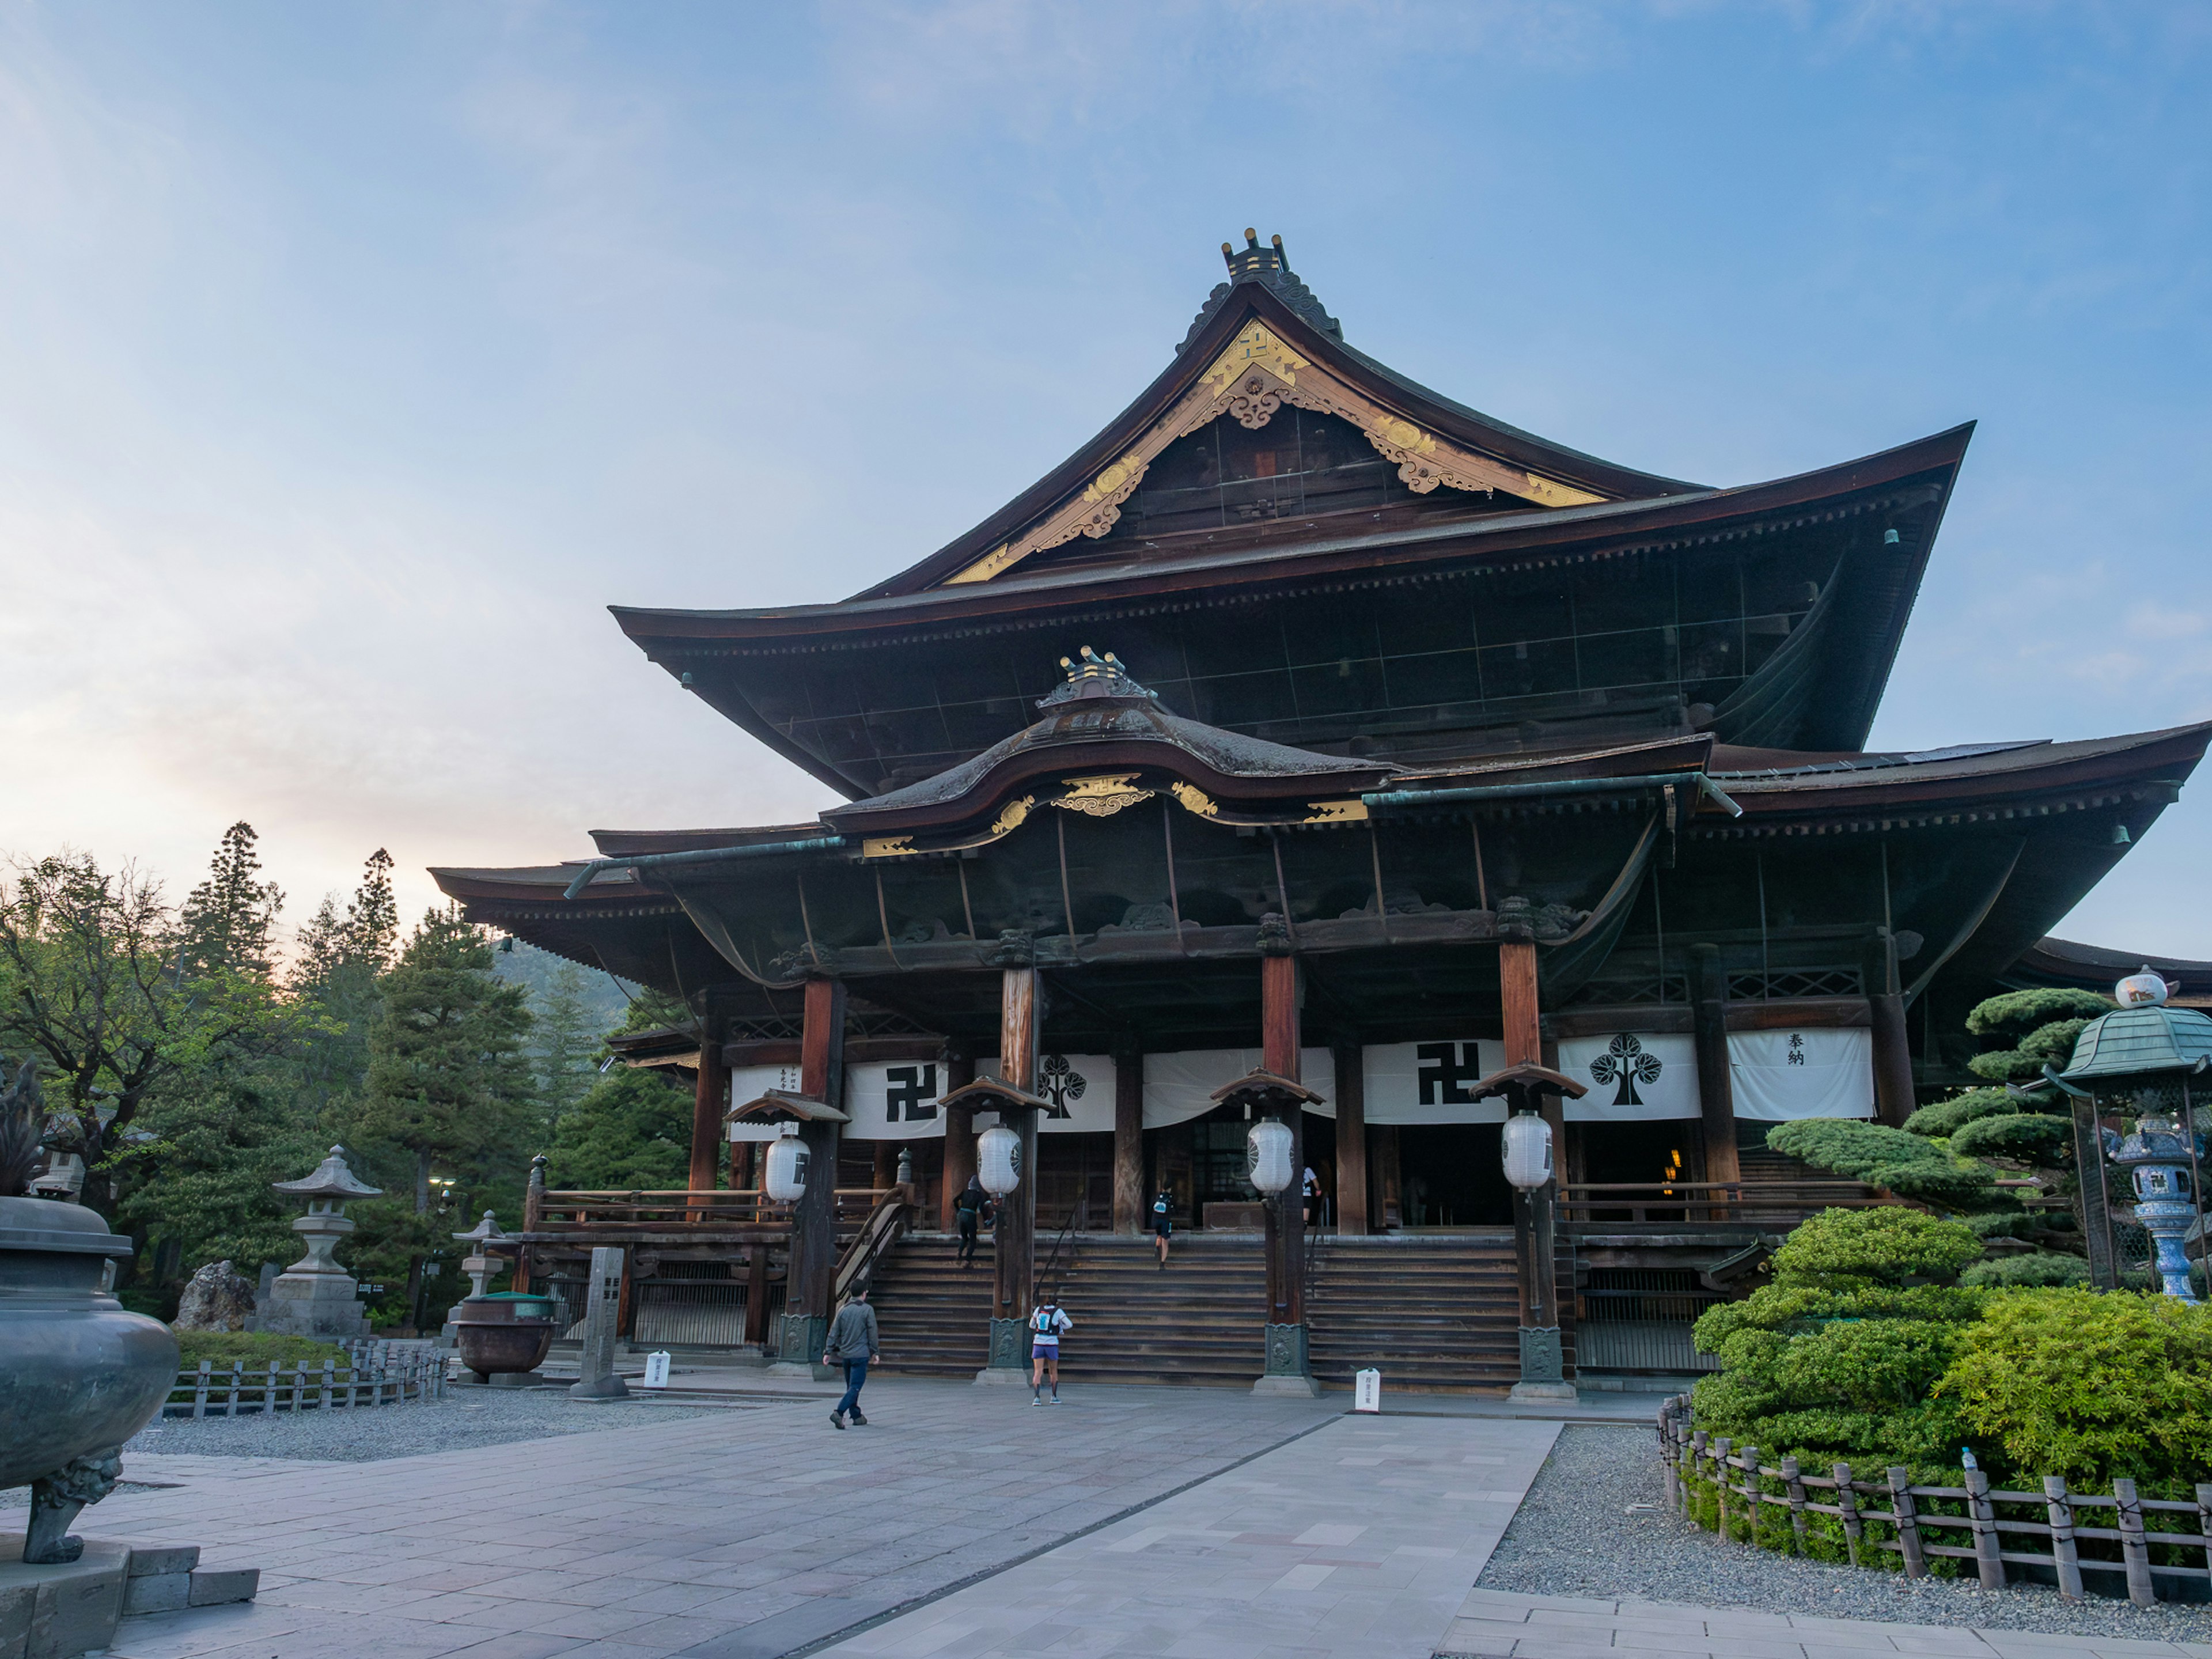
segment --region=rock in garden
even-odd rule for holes
[[[197,1271],[182,1293],[173,1329],[181,1332],[225,1332],[243,1330],[246,1319],[256,1310],[255,1285],[237,1272],[228,1259],[208,1264]]]

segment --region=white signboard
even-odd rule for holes
[[[1375,1125],[1424,1125],[1503,1122],[1507,1111],[1502,1097],[1475,1102],[1470,1097],[1475,1084],[1504,1066],[1504,1042],[1488,1039],[1458,1039],[1432,1042],[1367,1046],[1363,1052],[1365,1120]]]
[[[671,1364],[671,1354],[665,1351],[656,1351],[647,1356],[642,1382],[647,1389],[664,1389],[668,1386]]]
[[[1728,1037],[1734,1110],[1738,1119],[1771,1121],[1816,1117],[1870,1118],[1875,1108],[1871,1035],[1869,1029],[1786,1029],[1730,1034]]]
[[[1215,1109],[1212,1092],[1261,1067],[1264,1051],[1255,1049],[1189,1050],[1144,1055],[1144,1126],[1149,1129],[1185,1122]],[[1327,1048],[1304,1048],[1300,1054],[1301,1085],[1322,1097],[1324,1104],[1307,1109],[1319,1115],[1334,1116],[1334,1073],[1332,1052]],[[1105,1127],[1111,1128],[1110,1112]]]
[[[1626,1031],[1603,1036],[1561,1039],[1558,1046],[1559,1072],[1587,1085],[1588,1094],[1565,1103],[1565,1115],[1568,1121],[1651,1121],[1698,1118],[1701,1115],[1694,1038],[1689,1036]]]
[[[1038,1113],[1037,1127],[1039,1133],[1095,1133],[1111,1134],[1115,1126],[1116,1069],[1110,1055],[1069,1054],[1048,1051],[1039,1054],[1037,1085],[1034,1092],[1051,1104],[1050,1111]],[[999,1076],[998,1059],[994,1056],[977,1062],[977,1076]],[[999,1121],[997,1113],[978,1111],[974,1121],[978,1130]],[[942,1135],[941,1124],[931,1133]]]
[[[933,1060],[854,1063],[846,1068],[844,1109],[853,1120],[841,1127],[842,1139],[909,1141],[942,1137],[943,1128],[938,1102],[946,1090],[945,1065]],[[793,1066],[742,1067],[732,1071],[731,1103],[740,1104],[757,1099],[771,1088],[795,1093],[799,1088],[799,1067]],[[732,1122],[729,1138],[734,1141],[763,1141],[775,1139],[781,1131],[777,1122]],[[1107,1127],[1111,1127],[1110,1084]]]

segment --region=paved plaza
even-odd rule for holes
[[[1344,1395],[1307,1402],[1205,1389],[1091,1389],[1040,1409],[1021,1391],[894,1379],[870,1386],[871,1427],[836,1432],[822,1400],[764,1399],[696,1416],[644,1404],[606,1408],[610,1427],[591,1432],[368,1463],[139,1455],[130,1474],[154,1488],[118,1492],[80,1523],[92,1537],[200,1543],[209,1565],[264,1569],[257,1603],[125,1620],[112,1659],[754,1659],[817,1651],[849,1659],[982,1659],[1018,1654],[1079,1659],[1425,1659],[1434,1654],[1515,1659],[1634,1654],[1765,1659],[1884,1653],[2212,1658],[2212,1645],[2033,1635],[1495,1593],[1473,1587],[1561,1430],[1559,1424],[1411,1399],[1405,1415],[1350,1417]]]

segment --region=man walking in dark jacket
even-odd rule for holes
[[[830,1415],[834,1425],[841,1431],[846,1428],[848,1416],[853,1425],[867,1426],[867,1420],[857,1406],[869,1363],[878,1358],[877,1316],[868,1304],[869,1288],[864,1284],[855,1287],[833,1322],[824,1348],[823,1364],[842,1364],[848,1383],[846,1392]]]
[[[955,1200],[955,1212],[960,1242],[957,1253],[957,1260],[963,1268],[972,1264],[975,1254],[979,1225],[989,1206],[989,1196],[976,1177],[971,1176],[967,1187]]]

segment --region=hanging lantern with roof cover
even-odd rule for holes
[[[2206,1091],[2208,1072],[2212,1072],[2212,1018],[2196,1010],[2169,1006],[2175,988],[2147,968],[2115,985],[2117,1008],[2082,1030],[2065,1072],[2045,1067],[2045,1079],[2074,1097],[2094,1101],[2100,1110],[2132,1114],[2136,1122],[2125,1136],[2104,1129],[2099,1135],[2106,1158],[2130,1173],[2136,1199],[2135,1218],[2153,1240],[2153,1267],[2165,1293],[2190,1303],[2198,1300],[2191,1279],[2190,1241],[2203,1236],[2202,1167],[2206,1151],[2202,1106],[2193,1097]]]

